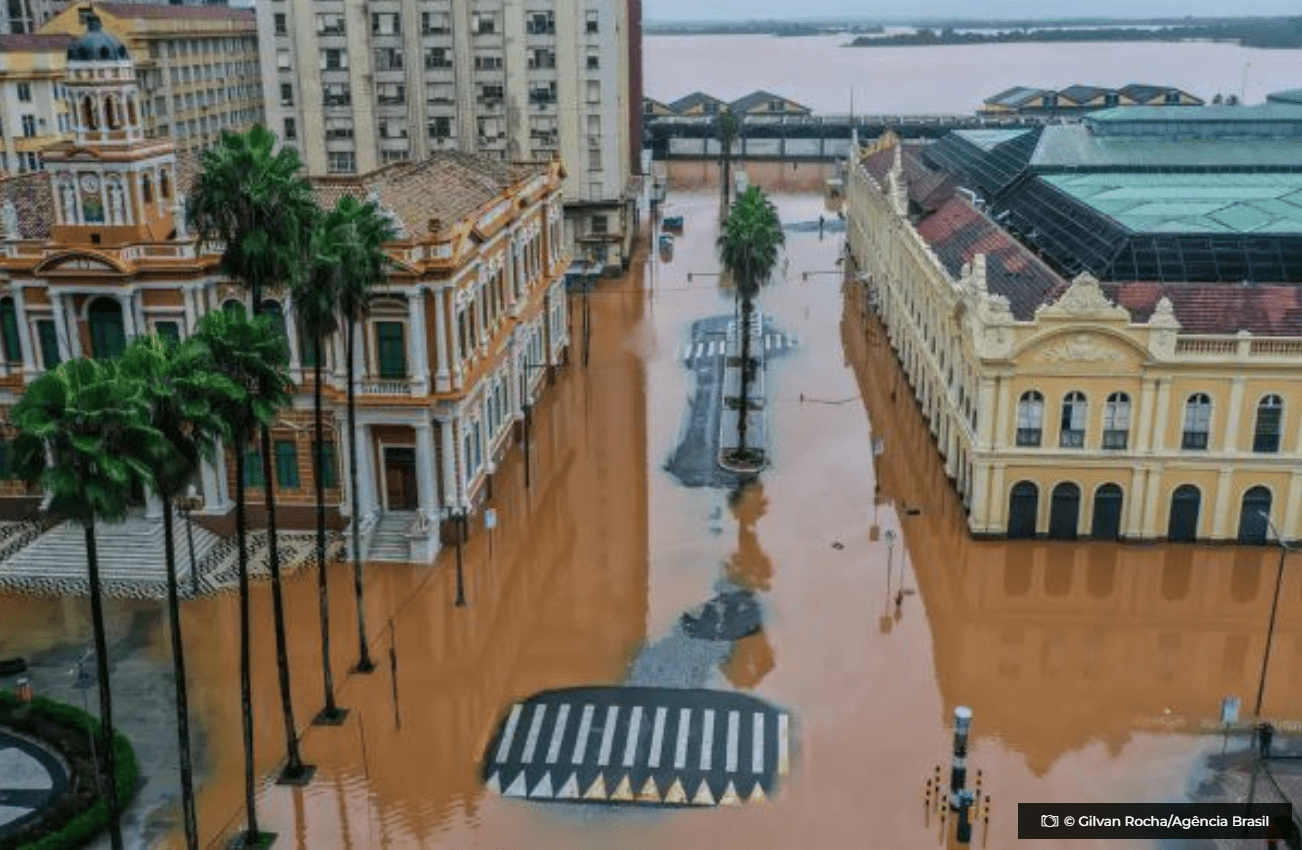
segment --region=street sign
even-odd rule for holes
[[[497,515],[495,509],[486,509],[484,515],[485,528],[488,530],[493,530],[497,524]]]
[[[1222,725],[1227,726],[1231,726],[1237,723],[1241,706],[1241,700],[1236,696],[1227,696],[1222,699],[1221,713]]]

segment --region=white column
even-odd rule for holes
[[[1295,470],[1291,473],[1288,490],[1285,502],[1283,524],[1279,531],[1287,541],[1299,539],[1302,535],[1298,528],[1299,516],[1299,511],[1302,507],[1302,471]]]
[[[291,380],[301,384],[303,380],[302,367],[299,344],[299,328],[291,292],[287,290],[283,297],[285,329],[289,351],[289,372]]]
[[[425,314],[425,290],[418,286],[409,299],[410,325],[410,343],[412,358],[412,388],[414,396],[424,396],[428,389],[429,367],[427,349],[427,326]]]
[[[70,297],[64,302],[66,308],[65,313],[68,342],[72,359],[81,357],[83,352],[79,330],[79,319],[75,308],[74,299]]]
[[[1157,390],[1155,424],[1150,444],[1151,450],[1160,451],[1164,449],[1169,413],[1171,379],[1157,379],[1156,384]]]
[[[435,327],[436,331],[435,340],[436,368],[435,385],[436,391],[446,391],[451,389],[448,362],[450,358],[449,353],[452,349],[452,341],[448,336],[445,312],[451,301],[452,290],[446,287],[439,287],[433,290],[435,297],[434,301]]]
[[[134,299],[132,293],[119,293],[117,300],[119,301],[123,323],[125,338],[129,341],[135,338],[137,334],[135,324]]]
[[[196,294],[192,288],[186,288],[182,290],[183,298],[184,314],[186,325],[185,337],[188,337],[194,334],[197,328],[197,318],[195,306],[195,296]]]
[[[1123,532],[1124,537],[1131,539],[1141,539],[1145,537],[1144,524],[1144,511],[1148,498],[1147,489],[1148,469],[1141,466],[1136,466],[1133,471],[1130,492],[1124,494],[1124,504],[1127,509],[1127,516]]]
[[[418,501],[421,515],[428,520],[436,519],[438,502],[434,464],[435,455],[432,431],[432,427],[429,421],[423,421],[415,426],[416,442],[416,461],[418,480]]]
[[[200,464],[200,476],[202,492],[206,510],[220,509],[222,505],[221,490],[215,463],[211,464],[205,461]],[[221,456],[223,449],[219,447],[217,457]]]
[[[31,337],[31,330],[28,323],[25,305],[24,291],[22,286],[15,286],[12,291],[15,308],[16,320],[19,339],[23,373],[25,377],[30,378],[35,374],[35,363]]]
[[[341,328],[339,333],[332,335],[328,343],[333,352],[335,378],[340,381],[346,380],[347,368],[345,355],[348,330],[346,322]]]
[[[456,449],[454,419],[439,419],[440,426],[442,449],[442,476],[443,486],[442,491],[444,508],[455,508],[457,490],[455,486]]]
[[[1221,468],[1219,472],[1214,499],[1213,525],[1211,531],[1211,539],[1222,540],[1234,535],[1229,529],[1236,526],[1231,526],[1230,505],[1232,474],[1232,468],[1227,465]],[[1238,510],[1234,510],[1234,517],[1238,518]]]
[[[155,493],[147,491],[145,498],[146,504],[145,519],[161,519],[163,515],[163,502]]]
[[[1137,431],[1136,448],[1136,453],[1144,453],[1150,450],[1152,431],[1152,422],[1154,414],[1154,393],[1157,382],[1155,379],[1145,378],[1142,383],[1137,409],[1139,427]]]
[[[67,310],[61,293],[49,291],[52,313],[52,320],[55,328],[59,355],[61,361],[68,361],[72,358],[66,321],[67,317]]]
[[[376,470],[371,432],[369,426],[359,424],[358,445],[358,466],[360,511],[363,519],[379,509],[380,503],[377,497],[376,480]]]
[[[1239,452],[1238,438],[1240,421],[1243,415],[1242,404],[1245,380],[1242,376],[1236,376],[1231,379],[1231,390],[1229,404],[1226,410],[1226,423],[1224,451],[1229,452]]]
[[[144,335],[149,333],[149,328],[145,320],[143,309],[143,298],[142,293],[133,293],[131,297],[133,306],[133,314],[137,335]]]
[[[1147,477],[1144,492],[1142,536],[1146,538],[1166,537],[1167,527],[1159,528],[1158,509],[1160,504],[1165,505],[1169,500],[1163,499],[1163,468],[1154,469],[1150,468],[1147,472]]]
[[[989,449],[993,439],[995,418],[1002,415],[1002,408],[997,407],[997,399],[1001,394],[1002,378],[979,378],[977,403],[978,419],[978,445],[981,450]]]
[[[452,320],[451,335],[451,362],[452,366],[451,375],[454,386],[460,386],[462,376],[461,347],[461,322],[456,320],[459,313],[456,303],[456,293],[455,289],[450,289],[448,301]]]

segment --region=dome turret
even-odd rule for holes
[[[120,61],[130,58],[126,46],[113,35],[103,30],[100,18],[92,12],[86,15],[87,31],[68,45],[67,58],[74,61]]]

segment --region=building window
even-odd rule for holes
[[[36,323],[42,359],[43,369],[50,370],[54,368],[62,361],[59,352],[56,327],[54,321],[48,320],[41,320]]]
[[[1127,448],[1130,423],[1130,399],[1126,393],[1117,392],[1109,395],[1105,408],[1102,441],[1102,449],[1123,450]]]
[[[1062,407],[1060,427],[1060,447],[1069,448],[1082,448],[1084,443],[1087,413],[1087,399],[1081,392],[1071,392],[1064,399]]]
[[[450,18],[450,14],[446,12],[421,12],[422,34],[428,35],[437,34],[447,34],[451,32]]]
[[[555,51],[549,48],[536,48],[529,52],[528,69],[550,69],[555,68]]]
[[[286,117],[283,121],[284,139],[288,140],[292,140],[296,139],[296,119],[292,117]]]
[[[27,82],[19,82],[17,85],[17,98],[19,102],[27,103],[32,101],[31,85]]]
[[[35,115],[21,115],[22,136],[30,138],[37,136],[37,125]]]
[[[277,54],[277,67],[279,71],[289,71],[291,68],[291,59],[288,51],[279,51]]]
[[[334,444],[327,442],[322,447],[322,484],[324,488],[333,488],[338,486],[338,472]],[[313,463],[316,463],[316,453],[317,443],[313,441]]]
[[[550,11],[535,11],[527,13],[526,21],[526,30],[528,34],[554,34],[555,30],[554,12]]]
[[[585,14],[585,31],[589,34],[595,34],[599,32],[599,23],[598,12],[595,10],[588,10]]]
[[[1021,396],[1018,406],[1016,445],[1023,447],[1038,447],[1041,443],[1043,414],[1043,397],[1038,391],[1028,391]]]
[[[171,344],[176,344],[180,342],[180,335],[178,323],[174,321],[159,321],[154,324],[156,334]]]
[[[349,174],[355,172],[355,154],[351,151],[332,151],[327,154],[328,160],[327,165],[329,173],[336,174]]]
[[[402,322],[382,321],[376,323],[377,353],[379,377],[387,379],[401,379],[407,377],[407,365],[405,359],[406,349],[404,337],[404,326]]]
[[[424,56],[424,62],[426,69],[450,68],[453,64],[450,55],[450,48],[426,48]]]
[[[259,452],[255,449],[250,448],[245,451],[244,482],[246,487],[261,487],[264,483],[261,459]]]
[[[401,35],[400,22],[400,17],[398,13],[372,13],[372,35]]]
[[[593,216],[591,219],[591,233],[595,235],[605,235],[608,231],[608,220],[606,216]]]
[[[588,166],[590,171],[599,171],[602,167],[602,150],[598,147],[589,148],[589,161]]]
[[[1258,403],[1253,444],[1253,451],[1259,453],[1275,453],[1279,451],[1280,438],[1282,419],[1282,399],[1277,395],[1267,395]]]
[[[339,13],[318,13],[316,17],[317,21],[317,34],[321,36],[342,36],[346,34],[344,15]]]
[[[325,134],[326,141],[339,141],[352,139],[354,134],[352,119],[333,118],[326,121]]]
[[[1104,95],[1104,105],[1109,108],[1117,106],[1119,101],[1118,95],[1114,93],[1109,93]]]
[[[382,105],[401,105],[405,103],[405,86],[397,83],[380,83],[377,87],[377,96],[378,102]]]
[[[1186,449],[1205,450],[1208,446],[1208,436],[1210,428],[1211,404],[1210,399],[1206,394],[1198,393],[1189,397],[1186,402],[1184,424],[1181,448]]]
[[[15,362],[21,360],[21,351],[18,334],[18,329],[15,306],[12,298],[5,298],[0,301],[0,330],[3,334],[4,340],[4,350],[6,361]]]
[[[472,14],[472,25],[471,29],[474,34],[492,34],[496,32],[496,17],[494,14],[485,12],[477,12]]]
[[[294,489],[300,486],[297,452],[295,442],[291,440],[277,440],[274,445],[274,451],[276,462],[276,476],[279,489]]]
[[[503,65],[501,53],[485,53],[474,56],[474,64],[475,70],[500,70]]]
[[[596,80],[588,80],[586,84],[586,102],[590,104],[600,103],[601,95],[600,81]]]
[[[351,102],[350,86],[346,83],[331,83],[323,86],[323,105],[327,107],[336,106],[349,106]]]
[[[586,69],[591,70],[599,69],[600,65],[599,54],[598,49],[594,47],[590,47],[587,51],[586,56]]]
[[[403,53],[402,48],[387,47],[375,49],[375,57],[376,69],[380,71],[402,70],[404,66]]]
[[[334,71],[339,70],[346,70],[348,66],[346,51],[342,49],[330,48],[322,51],[321,58],[321,69]]]
[[[275,33],[278,36],[284,36],[288,34],[287,27],[287,19],[285,13],[275,13],[273,17]]]
[[[446,116],[436,116],[429,119],[428,124],[428,133],[430,138],[448,138],[452,135],[451,118]]]

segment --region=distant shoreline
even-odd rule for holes
[[[1025,43],[1195,41],[1231,42],[1244,47],[1279,49],[1302,48],[1302,18],[1277,18],[1246,24],[1200,25],[1143,29],[1134,27],[1017,29],[997,32],[965,32],[953,28],[937,29],[921,29],[914,33],[855,38],[848,46],[857,47],[941,46]]]

